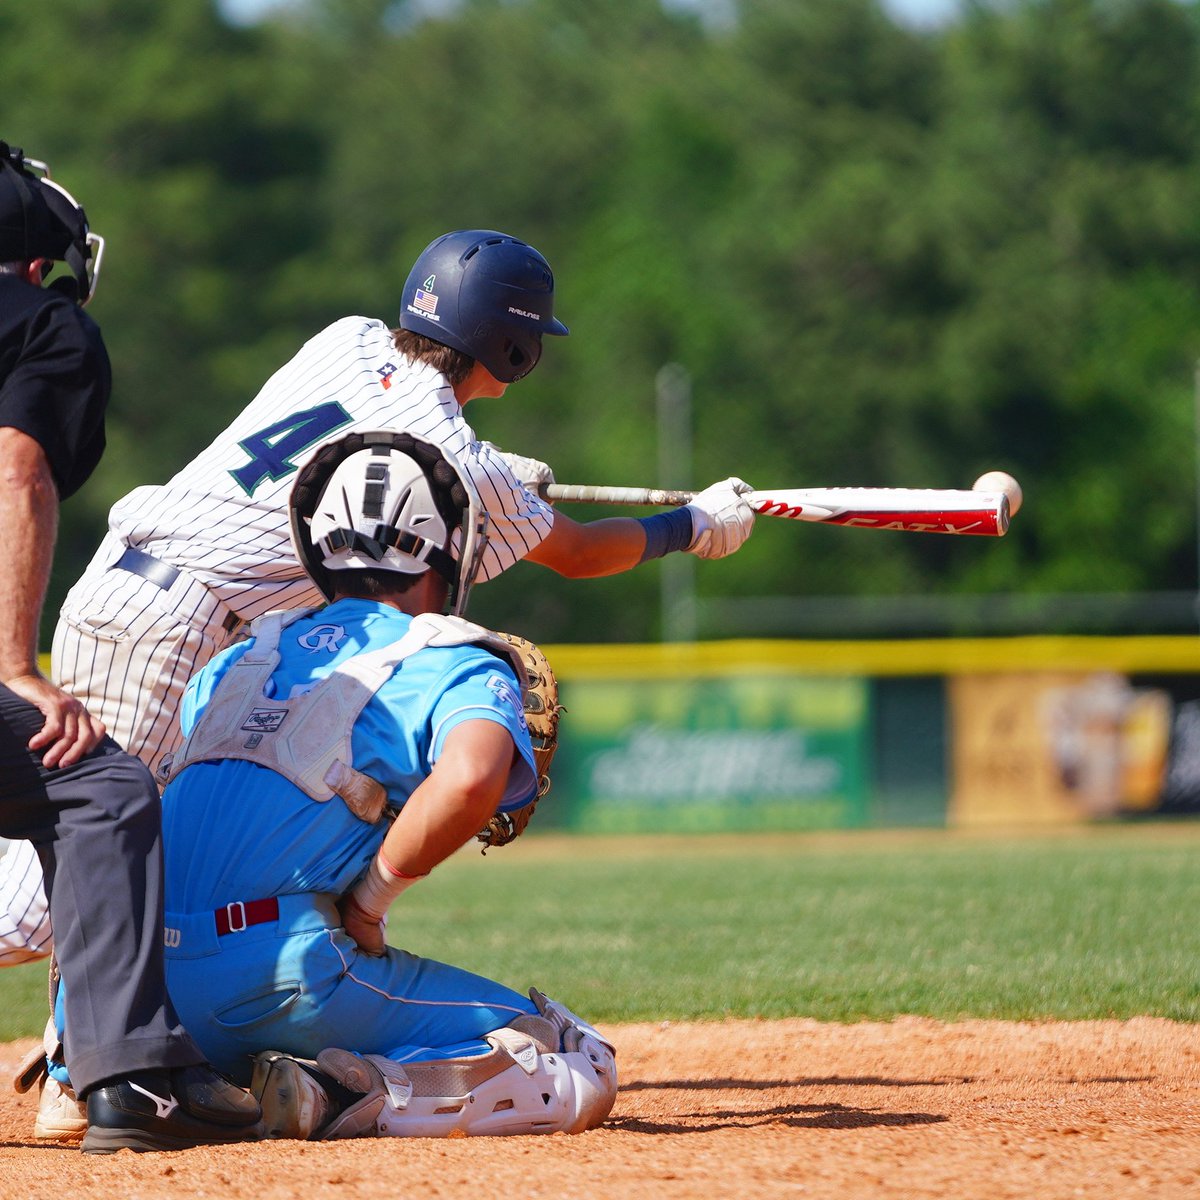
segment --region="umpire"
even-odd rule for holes
[[[43,865],[64,992],[67,1064],[88,1116],[83,1151],[158,1150],[245,1140],[259,1134],[260,1111],[254,1100],[213,1071],[176,1016],[164,989],[162,859],[158,792],[146,767],[118,747],[80,703],[50,684],[37,669],[37,632],[53,554],[59,500],[76,492],[93,472],[104,446],[104,418],[112,376],[99,328],[81,309],[92,293],[103,247],[76,201],[49,178],[46,167],[0,141],[0,561],[0,835],[33,841]],[[42,286],[58,261],[67,265],[63,276]]]

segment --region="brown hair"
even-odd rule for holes
[[[379,569],[364,570],[350,569],[336,569],[328,572],[335,594],[339,596],[375,600],[391,595],[400,595],[410,590],[423,575],[405,573]]]
[[[465,379],[474,365],[475,359],[462,352],[423,335],[404,329],[392,329],[393,344],[397,352],[412,360],[428,364],[445,376],[452,386],[459,384]]]

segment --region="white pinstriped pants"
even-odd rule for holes
[[[65,601],[53,640],[51,676],[54,683],[83,702],[90,712],[104,722],[110,737],[156,772],[164,756],[174,751],[182,740],[177,714],[189,678],[235,637],[225,626],[231,613],[199,582],[183,574],[167,589],[128,571],[106,568],[125,547],[110,535]],[[41,865],[30,843],[18,840],[0,859],[0,967],[49,956],[52,946],[48,906],[41,884]]]
[[[47,957],[52,949],[52,932],[47,900],[43,888],[43,874],[40,862],[32,843],[24,839],[8,842],[8,848],[0,862],[0,967],[13,966]]]

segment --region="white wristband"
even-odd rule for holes
[[[355,905],[372,920],[381,921],[396,898],[414,883],[426,877],[422,875],[413,876],[395,870],[385,859],[381,849],[377,854],[363,879],[353,888],[350,898]]]

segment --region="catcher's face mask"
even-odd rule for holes
[[[46,162],[25,157],[21,150],[0,141],[0,249],[0,259],[12,261],[32,261],[40,258],[66,263],[71,275],[60,275],[47,285],[81,306],[86,305],[94,294],[104,252],[104,239],[90,230],[83,208],[66,189],[51,179]]]
[[[450,585],[449,610],[462,616],[486,543],[486,517],[470,479],[448,452],[406,434],[379,433],[355,434],[323,448],[300,474],[292,491],[291,514],[293,541],[300,561],[328,599],[334,595],[330,570],[384,570],[412,576],[434,569]]]

